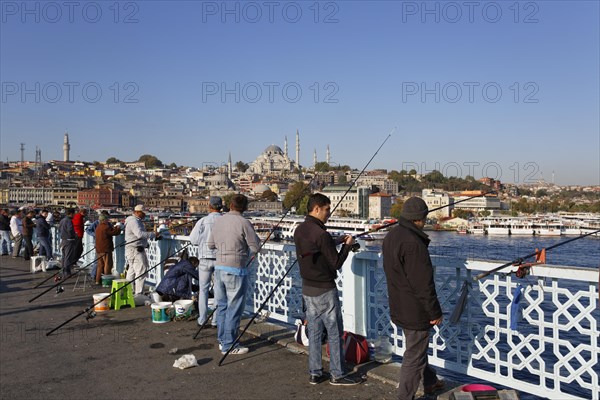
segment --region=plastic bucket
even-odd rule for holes
[[[112,283],[112,282],[115,278],[115,276],[111,275],[102,275],[101,279],[102,287],[111,287]]]
[[[93,310],[97,313],[101,312],[105,312],[109,310],[110,293],[99,293],[93,295],[93,301],[95,305]]]
[[[468,384],[464,386],[460,389],[464,392],[469,392],[488,391],[493,391],[497,389],[493,387],[488,385],[480,384]]]
[[[171,302],[160,302],[158,303],[151,304],[152,320],[153,323],[165,323],[170,322],[173,312],[173,306]]]
[[[175,308],[175,315],[179,317],[188,317],[191,315],[192,311],[193,300],[178,300],[173,303],[173,304]]]

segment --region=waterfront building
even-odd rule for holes
[[[369,195],[368,208],[369,206],[368,219],[382,219],[391,215],[392,197],[391,195],[379,192]]]
[[[120,205],[120,191],[104,187],[98,188],[84,190],[80,190],[77,195],[77,204],[81,206],[97,208],[100,207],[112,207]]]
[[[492,214],[501,210],[501,201],[497,195],[490,194],[483,196],[474,198],[464,201],[453,206],[456,209],[461,209],[475,212],[488,211]],[[454,197],[453,201],[456,202],[466,199],[470,197],[479,195],[485,193],[482,191],[465,191]]]
[[[438,219],[438,220],[451,217],[452,207],[446,207],[456,199],[451,198],[448,193],[441,190],[433,189],[422,189],[422,198],[427,205],[428,209],[432,209],[441,207],[445,207],[432,213],[428,214],[428,217]]]
[[[332,216],[343,216],[346,214],[357,216],[360,218],[367,218],[369,213],[369,200],[370,188],[362,186],[353,186],[344,198],[343,196],[348,189],[348,185],[331,185],[323,188],[320,192],[330,198],[332,206],[332,210],[339,202],[339,205]]]

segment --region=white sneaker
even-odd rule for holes
[[[229,354],[234,355],[240,355],[245,354],[249,352],[249,349],[246,347],[240,346],[236,346],[236,347],[232,349],[229,353]],[[226,351],[221,350],[222,354],[226,354],[228,352]]]

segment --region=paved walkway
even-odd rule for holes
[[[65,291],[59,295],[53,290],[29,304],[28,300],[53,284],[52,279],[38,289],[33,287],[55,271],[31,274],[29,262],[4,256],[0,261],[0,399],[143,399],[186,398],[221,399],[394,399],[398,366],[381,366],[374,362],[361,365],[357,371],[370,377],[363,385],[351,387],[332,386],[327,383],[308,385],[307,358],[293,342],[288,328],[268,323],[254,324],[242,342],[251,349],[247,355],[229,355],[221,367],[217,365],[221,355],[217,348],[215,329],[205,329],[196,341],[191,339],[198,329],[195,321],[155,324],[151,322],[149,306],[102,313],[89,321],[82,315],[51,335],[46,337],[47,332],[80,312],[93,303],[92,294],[107,291],[101,288],[73,291],[74,277],[64,284]],[[194,354],[200,367],[181,370],[172,367],[174,361],[183,354]],[[176,347],[177,353],[169,354]]]

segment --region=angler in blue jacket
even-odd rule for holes
[[[168,301],[175,301],[181,299],[191,299],[193,291],[197,290],[192,283],[193,279],[198,280],[198,270],[199,260],[195,257],[191,257],[181,261],[169,268],[166,274],[156,288],[156,292],[163,297],[163,300]]]

